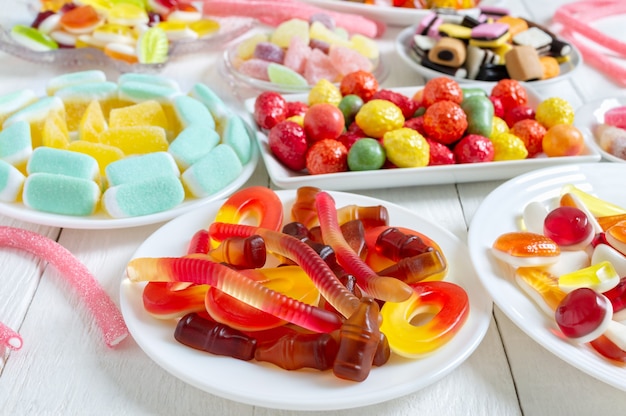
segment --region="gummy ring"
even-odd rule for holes
[[[179,318],[191,312],[199,312],[205,310],[205,297],[209,287],[208,285],[191,285],[180,289],[172,288],[172,282],[148,282],[144,288],[142,295],[142,299],[145,310],[151,315],[158,319],[168,319]]]
[[[463,288],[456,284],[444,281],[423,281],[411,285],[414,292],[408,300],[398,303],[386,302],[381,309],[382,321],[381,330],[387,337],[391,350],[397,354],[409,358],[417,358],[433,351],[445,345],[461,328],[469,315],[469,300],[467,294]],[[420,317],[426,318],[427,315],[432,315],[428,322],[422,323],[416,323]]]
[[[251,217],[256,220],[258,227],[269,229],[275,231],[280,231],[283,220],[283,208],[281,200],[275,192],[268,188],[260,186],[253,186],[238,191],[231,195],[223,204],[217,212],[214,222],[220,222],[232,224],[242,224]]]

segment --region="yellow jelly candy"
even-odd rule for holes
[[[381,138],[386,132],[398,129],[404,125],[405,119],[400,108],[391,102],[386,100],[378,99],[373,99],[364,104],[360,109],[355,117],[355,121],[359,128],[361,128],[366,135],[373,138]]]
[[[541,102],[536,109],[535,119],[547,129],[558,124],[566,124],[571,125],[574,121],[574,110],[570,103],[562,98],[552,97]]]
[[[351,42],[337,33],[327,28],[325,25],[318,21],[314,21],[310,26],[309,35],[311,40],[313,39],[325,42],[331,45],[338,45],[343,46],[349,48],[351,47]]]
[[[220,25],[217,21],[210,19],[202,19],[197,21],[189,23],[189,28],[195,32],[198,36],[200,38],[206,37],[216,32],[220,29]]]
[[[336,106],[340,103],[342,96],[338,86],[337,86],[326,79],[320,79],[311,89],[308,96],[308,100],[309,106],[316,104],[322,103],[326,103],[331,104]]]
[[[106,177],[106,173],[105,170],[108,164],[121,159],[125,156],[123,151],[117,147],[105,144],[82,140],[77,140],[70,143],[68,149],[69,150],[86,154],[91,156],[97,160],[99,167],[101,177]]]
[[[292,37],[297,36],[302,40],[304,44],[309,44],[309,23],[305,20],[294,18],[280,24],[272,34],[270,38],[271,42],[283,48],[288,48]]]
[[[169,49],[169,43],[166,32],[162,29],[158,27],[151,27],[142,34],[138,40],[137,51],[138,58],[140,63],[154,64],[166,62]]]
[[[238,57],[245,60],[252,58],[255,49],[257,44],[261,42],[267,42],[269,39],[268,35],[264,33],[260,33],[244,40],[238,44],[236,51]]]
[[[378,46],[375,40],[360,34],[354,34],[350,40],[352,45],[351,47],[362,55],[373,61],[378,61],[380,54]]]
[[[385,133],[383,137],[383,145],[388,159],[395,165],[400,168],[413,167],[422,167],[428,165],[430,158],[430,147],[425,138],[418,131],[408,128],[400,128],[395,130]]]
[[[113,128],[133,126],[157,126],[166,130],[170,127],[167,118],[162,106],[155,100],[148,100],[132,105],[111,110],[109,118],[109,127]]]
[[[502,118],[495,116],[493,117],[492,130],[490,137],[493,137],[499,134],[509,132],[509,128],[507,124]]]
[[[107,129],[107,123],[99,101],[93,100],[87,107],[80,121],[78,129],[79,139],[92,142],[98,142],[100,134]]]
[[[60,149],[66,149],[69,145],[69,132],[65,118],[60,116],[58,113],[54,113],[45,120],[42,132],[42,146],[52,147]]]
[[[160,151],[166,151],[169,144],[167,140],[165,131],[162,127],[152,126],[126,126],[128,127],[109,128],[100,135],[100,142],[106,144],[119,148],[127,155],[142,154]]]
[[[494,152],[494,161],[511,160],[519,160],[524,159],[528,156],[528,152],[522,140],[518,137],[510,133],[501,133],[489,139],[493,142]]]

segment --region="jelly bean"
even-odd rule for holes
[[[245,238],[238,237],[228,238],[224,240],[215,248],[209,251],[208,254],[214,261],[225,263],[236,268],[243,269],[261,268],[265,265],[267,254],[264,239],[257,235]]]
[[[339,378],[354,381],[363,381],[369,375],[380,340],[380,333],[379,320],[380,316],[378,303],[374,299],[367,297],[362,299],[358,308],[343,324],[339,332],[339,346],[333,366],[333,374]]]
[[[283,208],[281,200],[274,191],[266,187],[258,186],[252,186],[238,191],[233,194],[222,204],[217,213],[214,222],[234,223],[243,223],[247,220],[254,219],[256,224],[260,227],[276,231],[280,230],[283,220]]]
[[[523,267],[526,266],[541,266],[553,264],[559,260],[561,251],[558,245],[551,239],[542,235],[528,232],[509,232],[498,237],[492,246],[492,254],[497,258],[513,266]]]
[[[558,281],[559,288],[564,292],[568,293],[578,288],[585,287],[590,288],[600,293],[605,292],[615,287],[620,282],[620,277],[611,263],[607,261],[604,261],[585,268],[559,276]]]
[[[612,319],[612,306],[609,300],[604,295],[600,294],[589,288],[578,288],[567,294],[555,311],[555,319],[561,331],[566,337],[578,342],[583,343],[591,341],[597,338],[604,333]]]
[[[409,299],[401,303],[386,302],[381,309],[382,320],[381,331],[387,336],[391,350],[400,355],[410,358],[417,358],[434,351],[446,344],[461,328],[467,319],[470,307],[467,294],[463,288],[456,284],[444,281],[437,281],[433,282],[420,282],[411,285],[413,293]],[[415,324],[417,317],[431,310],[434,316],[425,323],[421,324]]]
[[[609,244],[614,248],[621,253],[626,256],[626,220],[617,223],[613,225],[605,232],[605,236]]]
[[[560,289],[558,283],[558,278],[543,268],[527,267],[520,267],[515,272],[515,280],[518,285],[548,316],[553,317],[556,309],[563,299],[567,294]]]
[[[256,347],[256,341],[254,338],[247,336],[240,331],[230,328],[226,325],[221,324],[204,318],[196,313],[190,313],[181,318],[177,324],[174,336],[177,341],[192,348],[208,352],[213,354],[226,356],[246,361],[253,360]]]
[[[583,248],[590,243],[594,235],[593,228],[585,213],[578,208],[566,206],[560,206],[549,212],[544,221],[544,235],[550,238],[560,246],[565,249],[578,249]]]
[[[465,96],[461,103],[461,107],[466,114],[468,122],[467,133],[472,134],[477,134],[485,137],[489,137],[493,128],[494,106],[490,99],[484,94],[476,94],[469,97]]]
[[[294,333],[286,335],[273,342],[258,343],[255,352],[255,359],[258,361],[270,362],[286,370],[296,370],[304,368],[310,368],[322,371],[332,368],[338,349],[337,341],[329,334],[307,333],[302,333],[294,332]]]
[[[337,315],[319,308],[297,301],[270,289],[238,272],[223,265],[205,259],[195,258],[134,258],[127,266],[126,272],[128,277],[132,282],[145,281],[186,281],[198,284],[208,284],[217,288],[230,295],[263,311],[316,332],[330,332],[341,327],[341,320]]]
[[[144,288],[142,295],[143,306],[148,313],[154,317],[160,319],[166,319],[179,318],[191,312],[200,312],[205,310],[205,297],[209,287],[206,285],[192,285],[186,288],[175,290],[170,286],[170,282],[148,282]]]
[[[324,242],[331,246],[335,252],[339,264],[349,273],[355,276],[359,284],[369,295],[382,300],[394,302],[400,302],[407,299],[411,295],[412,291],[407,284],[396,279],[378,275],[359,257],[352,250],[345,240],[338,226],[335,204],[331,196],[325,192],[319,192],[316,196],[316,207],[317,209]]]
[[[214,223],[209,227],[209,233],[212,239],[217,240],[233,236],[248,236],[257,234],[264,238],[268,250],[274,253],[291,259],[297,263],[314,282],[323,297],[337,310],[345,317],[350,315],[358,306],[360,300],[341,283],[325,261],[310,246],[294,237],[276,231],[239,224]]]
[[[441,280],[445,277],[447,270],[447,264],[444,257],[439,250],[433,250],[420,254],[399,260],[396,264],[377,272],[380,276],[388,276],[393,277],[410,284],[418,282],[426,279],[431,280]]]

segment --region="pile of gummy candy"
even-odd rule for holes
[[[448,343],[462,328],[470,313],[468,294],[459,284],[445,280],[449,269],[445,254],[437,243],[418,231],[392,225],[386,206],[337,205],[329,193],[313,187],[299,188],[290,212],[285,212],[280,198],[273,190],[263,187],[250,187],[234,193],[218,210],[213,223],[190,236],[187,253],[180,257],[139,257],[131,260],[126,268],[130,282],[145,282],[142,298],[146,311],[155,318],[170,321],[177,341],[192,348],[242,360],[267,362],[287,370],[309,369],[330,370],[339,378],[359,382],[366,379],[373,367],[384,365],[393,353],[412,359],[424,358]],[[426,315],[420,326],[411,322]],[[256,219],[257,225],[248,225],[250,215]]]
[[[406,168],[468,163],[480,163],[543,157],[579,156],[586,149],[583,135],[574,125],[574,110],[567,100],[556,97],[547,98],[533,106],[525,87],[517,80],[505,79],[497,82],[489,92],[481,88],[464,88],[456,81],[447,77],[432,78],[411,97],[388,89],[381,89],[374,75],[365,71],[357,71],[346,75],[337,86],[322,79],[309,92],[307,102],[289,102],[281,94],[271,91],[261,93],[255,101],[254,117],[259,127],[267,132],[269,149],[280,162],[291,169],[315,174],[395,168]]]

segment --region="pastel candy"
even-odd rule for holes
[[[210,88],[204,84],[200,83],[196,83],[192,88],[189,95],[203,103],[209,110],[218,124],[227,117],[231,112],[230,110],[219,96]]]
[[[31,89],[23,89],[0,96],[0,128],[6,119],[19,110],[33,103],[37,100],[36,94]]]
[[[252,152],[252,141],[250,136],[250,132],[245,123],[238,115],[230,115],[225,121],[222,127],[222,142],[232,147],[242,164],[246,164],[250,160]]]
[[[626,106],[619,106],[611,109],[605,112],[604,117],[604,123],[619,128],[626,129]]]
[[[520,81],[529,81],[541,79],[543,76],[543,67],[540,61],[537,51],[533,46],[526,45],[524,46],[517,46],[515,47],[505,55],[505,64],[508,73],[511,78]]]
[[[212,115],[207,107],[202,103],[196,99],[186,95],[182,95],[174,98],[174,110],[182,127],[185,128],[196,123],[214,129],[216,126]]]
[[[197,123],[191,125],[180,132],[176,138],[170,144],[168,151],[172,156],[181,170],[185,170],[211,151],[220,141],[220,135],[212,128]]]
[[[472,30],[472,34],[468,44],[485,48],[493,48],[501,45],[507,43],[510,38],[510,34],[508,31],[508,25],[500,23],[483,23],[471,29]]]
[[[54,96],[50,97],[44,97],[25,107],[10,116],[3,124],[3,130],[12,124],[19,121],[27,121],[30,125],[31,131],[32,147],[35,148],[41,145],[41,132],[46,119],[53,113],[57,113],[61,116],[65,117],[65,108],[62,100],[57,97]]]
[[[166,135],[166,131],[163,128],[155,126],[126,126],[128,127],[110,128],[102,132],[99,137],[101,143],[103,143],[120,148],[126,155],[142,154],[160,151],[166,151],[169,145]]]
[[[92,157],[88,155],[67,150],[47,147],[39,147],[34,150],[27,164],[27,172],[30,176],[35,173],[48,173],[69,176],[89,180],[94,180],[98,178],[99,174],[99,169],[97,161]]]
[[[31,141],[30,126],[28,122],[24,121],[19,121],[9,126],[0,132],[0,159],[17,167],[25,166],[33,151]]]
[[[229,146],[225,144],[220,144],[200,160],[185,171],[182,175],[182,181],[186,188],[196,197],[207,197],[219,191],[235,180],[242,173],[243,167],[238,157],[233,149]]]
[[[35,173],[29,175],[25,180],[22,198],[25,205],[35,210],[63,215],[86,216],[94,213],[101,195],[100,187],[92,180],[52,173]]]
[[[185,199],[185,189],[177,176],[165,174],[163,175],[110,187],[104,193],[102,199],[102,206],[108,214],[115,218],[131,217],[152,214],[168,210],[180,204]]]
[[[109,164],[106,170],[106,176],[109,186],[115,186],[144,180],[148,178],[152,178],[165,175],[170,175],[176,177],[180,177],[180,172],[172,156],[166,152],[156,152],[148,154],[130,157]]]
[[[11,30],[10,35],[17,43],[33,51],[42,52],[59,49],[58,45],[50,36],[43,33],[34,28],[23,25],[14,25]]]
[[[101,83],[106,81],[106,74],[100,70],[84,70],[86,71],[81,71],[63,74],[52,78],[47,82],[46,89],[46,93],[53,96],[55,92],[63,88],[88,83]]]
[[[64,102],[68,127],[69,131],[77,131],[81,119],[88,105],[94,100],[100,101],[104,114],[109,114],[112,107],[116,105],[117,101],[117,93],[118,87],[116,83],[107,81],[105,82],[97,82],[71,85],[58,90],[53,94]]]
[[[25,177],[19,170],[12,165],[0,159],[0,201],[7,202],[12,202],[16,201],[22,189],[24,183]]]

